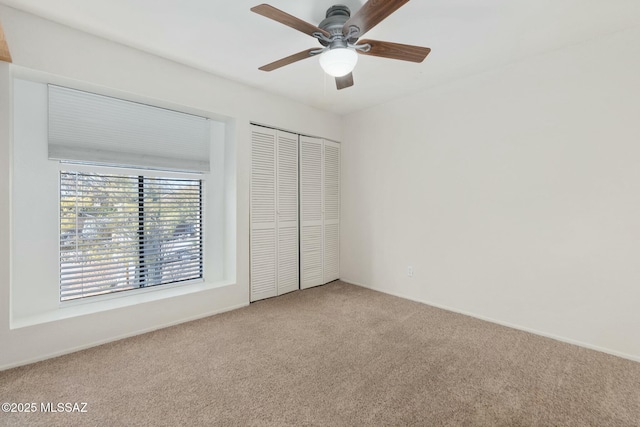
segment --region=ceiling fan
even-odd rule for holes
[[[263,66],[258,69],[265,71],[271,71],[312,56],[320,55],[320,64],[326,73],[335,77],[338,90],[354,85],[352,72],[357,62],[358,54],[382,57],[419,63],[423,61],[431,50],[430,48],[366,39],[361,41],[359,38],[410,0],[368,0],[353,17],[349,8],[344,5],[334,5],[327,10],[325,19],[317,26],[311,24],[267,4],[263,4],[253,7],[251,11],[281,23],[318,39],[323,47],[310,49],[300,52]]]

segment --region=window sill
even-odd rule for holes
[[[94,300],[80,301],[61,304],[57,309],[37,314],[11,319],[11,329],[16,329],[78,317],[103,312],[177,297],[234,285],[235,280],[221,280],[223,281],[193,283],[186,285],[158,289],[150,288],[144,292],[130,294],[126,293],[109,295],[104,298],[98,297]]]

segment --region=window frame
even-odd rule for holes
[[[9,322],[11,330],[86,316],[102,314],[109,316],[112,311],[126,312],[142,319],[165,319],[177,316],[188,318],[194,313],[214,313],[221,307],[235,304],[245,291],[237,288],[239,278],[242,278],[243,249],[246,236],[240,225],[244,219],[237,214],[245,208],[237,190],[242,174],[242,165],[238,161],[238,119],[210,110],[191,106],[189,102],[181,103],[160,98],[155,98],[30,70],[20,69],[13,75],[12,94],[13,108],[11,154],[11,250],[10,311]],[[152,287],[65,302],[61,304],[59,296],[59,161],[48,159],[48,128],[47,87],[49,83],[201,116],[210,119],[210,171],[204,173],[205,237],[205,277],[202,283]],[[113,318],[118,322],[130,322]]]

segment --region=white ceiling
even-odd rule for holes
[[[323,73],[316,58],[310,58],[268,73],[259,71],[258,67],[294,53],[320,45],[316,40],[281,24],[253,13],[249,9],[261,1],[253,0],[0,0],[3,4],[115,41],[326,110],[341,114],[356,111],[419,90],[551,51],[581,43],[640,24],[640,0],[412,0],[366,34],[367,38],[431,47],[433,51],[422,64],[362,56],[354,72],[355,86],[341,91],[336,90],[334,80]],[[348,5],[354,14],[365,0],[269,0],[269,4],[316,25],[323,19],[326,9],[337,2]],[[594,52],[594,61],[598,60],[598,52]]]

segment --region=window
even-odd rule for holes
[[[237,187],[235,130],[221,117],[202,110],[189,109],[190,114],[200,114],[201,118],[182,122],[178,120],[188,107],[158,100],[141,97],[101,87],[95,89],[115,97],[126,96],[148,106],[154,104],[162,107],[144,111],[131,107],[125,116],[114,119],[116,106],[103,109],[104,114],[88,113],[98,107],[87,105],[60,121],[60,107],[75,104],[73,99],[51,104],[53,96],[47,83],[13,78],[13,122],[11,186],[11,247],[10,322],[12,329],[104,312],[103,320],[116,318],[123,307],[146,322],[157,322],[157,317],[147,307],[170,307],[173,300],[177,304],[163,319],[180,319],[213,312],[236,302],[242,293],[236,288],[237,247]],[[78,190],[62,182],[77,172],[78,184],[88,185],[89,177],[125,176],[136,202],[127,222],[134,224],[135,240],[128,240],[130,259],[119,275],[125,279],[99,283],[89,276],[88,259],[89,252],[72,254],[71,242],[77,237],[78,251],[83,240],[106,220],[88,212],[61,227],[61,196],[67,200],[62,207],[77,203],[70,195]],[[187,277],[175,274],[171,279],[179,283],[166,284],[148,274],[143,284],[135,281],[140,256],[138,228],[138,180],[142,175],[146,189],[155,177],[157,183],[193,182],[191,188],[200,187],[202,213],[190,225],[165,227],[165,241],[161,246],[165,259],[174,254],[172,266],[179,273],[190,272]],[[67,268],[75,261],[76,279],[84,261],[84,279],[72,282],[68,276],[61,278],[61,260]],[[188,127],[187,122],[201,126],[201,131],[179,136],[175,131]],[[198,256],[201,247],[202,263],[195,261],[189,271],[186,259],[192,255]],[[163,112],[176,112],[175,118],[164,116],[150,121],[150,117]],[[171,267],[165,267],[162,272],[165,280]],[[113,236],[107,232],[104,237],[113,243]],[[147,196],[146,214],[152,207]],[[69,219],[73,213],[67,212],[62,217]],[[193,303],[207,298],[207,304]],[[144,266],[138,272],[138,277],[145,273]],[[50,76],[42,74],[37,77],[44,80]],[[150,254],[144,254],[147,267]],[[197,243],[187,243],[187,239],[195,239]],[[146,222],[148,232],[153,222]],[[194,249],[190,255],[185,248]],[[61,228],[67,233],[62,238]],[[106,263],[117,256],[111,255]]]
[[[203,278],[203,195],[202,180],[153,177],[134,174],[120,175],[67,171],[60,171],[60,300],[64,301],[127,290],[174,283]]]
[[[91,296],[203,278],[202,205],[202,181],[198,179],[178,179],[170,172],[163,177],[130,169],[130,175],[101,174],[102,169],[66,171],[60,171],[60,300],[64,301]],[[180,112],[54,85],[48,85],[48,159],[56,161],[166,171],[186,171],[199,178],[210,171],[210,122],[206,118]]]

